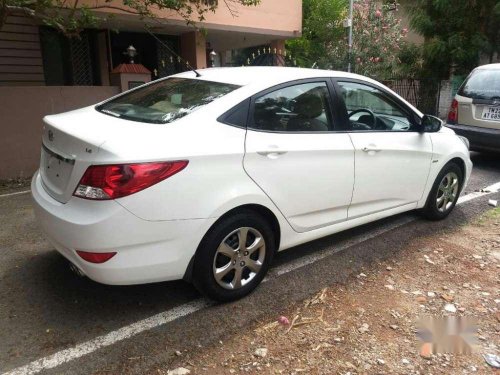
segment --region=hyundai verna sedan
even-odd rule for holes
[[[94,106],[44,118],[41,165],[31,184],[38,222],[55,248],[81,272],[97,282],[116,285],[148,283],[179,279],[191,281],[202,292],[215,300],[230,301],[246,295],[262,281],[276,252],[401,212],[418,209],[429,219],[443,219],[450,213],[469,178],[472,168],[466,140],[443,126],[439,119],[424,115],[394,92],[374,80],[349,73],[291,68],[217,68],[179,74],[137,88]]]

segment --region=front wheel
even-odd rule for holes
[[[423,215],[430,220],[441,220],[447,217],[451,213],[457,202],[461,191],[463,180],[463,175],[462,171],[458,165],[452,162],[450,162],[443,168],[437,177],[435,182],[430,192],[425,206],[422,210]]]
[[[246,295],[256,288],[265,276],[274,255],[275,249],[274,233],[266,220],[255,212],[248,210],[225,218],[218,222],[207,234],[200,245],[195,258],[193,273],[193,283],[198,290],[210,298],[222,302],[226,302],[238,299]]]

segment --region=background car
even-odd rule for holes
[[[425,116],[396,94],[376,81],[357,75],[340,72],[287,68],[247,68],[202,69],[198,75],[187,72],[137,88],[95,106],[45,118],[40,170],[33,178],[32,189],[38,221],[55,248],[81,272],[96,281],[107,284],[134,284],[180,279],[192,281],[196,287],[211,298],[226,301],[241,297],[253,290],[264,277],[276,252],[337,232],[409,210],[420,209],[429,219],[443,219],[451,212],[469,178],[472,167],[466,142],[432,116]]]
[[[469,140],[471,149],[479,151],[493,151],[500,152],[500,64],[491,64],[478,67],[472,72],[461,87],[452,103],[447,122],[447,126],[452,129],[458,134],[464,136]]]

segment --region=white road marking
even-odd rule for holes
[[[203,309],[212,304],[205,299],[201,298],[139,321],[106,334],[43,358],[34,361],[26,365],[4,373],[1,375],[29,375],[38,373],[44,370],[53,368],[92,353],[101,348],[113,345],[118,342],[132,337],[143,332],[153,329]],[[318,261],[353,246],[371,239],[416,220],[414,216],[404,218],[396,223],[390,224],[374,229],[339,246],[330,247],[321,251],[287,263],[274,268],[269,276],[263,281],[265,282]],[[500,182],[484,188],[481,192],[469,194],[460,198],[457,204],[462,204],[486,195],[500,191]]]
[[[145,331],[152,329],[193,313],[206,307],[211,303],[206,300],[202,299],[198,299],[191,302],[187,303],[124,327],[75,346],[58,352],[52,355],[40,359],[6,373],[3,375],[15,375],[34,374],[44,370],[53,368],[62,364],[89,354],[101,348],[109,346],[115,343],[131,337]]]
[[[30,190],[26,190],[24,191],[16,192],[12,193],[2,194],[1,193],[0,198],[5,197],[14,196],[23,194],[30,193]]]
[[[457,204],[461,204],[466,202],[477,198],[486,195],[499,192],[500,190],[500,182],[497,183],[489,186],[485,188],[478,192],[474,192],[466,195],[459,198]]]

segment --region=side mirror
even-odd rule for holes
[[[440,119],[434,116],[428,115],[424,115],[424,116],[421,121],[421,128],[422,132],[427,132],[431,133],[440,131],[443,125],[443,121]]]

